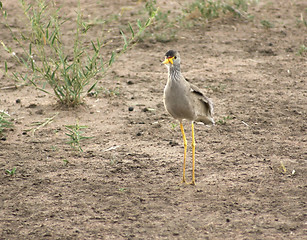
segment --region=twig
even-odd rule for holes
[[[0,89],[3,90],[15,90],[21,87],[26,86],[26,84],[22,84],[20,85],[12,84],[14,85],[9,85],[1,87]]]
[[[114,146],[113,146],[102,151],[105,152],[110,151],[118,148],[119,147],[121,146],[120,145]]]
[[[245,126],[249,127],[249,125],[242,120],[241,121]]]
[[[15,89],[13,90],[17,89],[17,86],[15,85],[11,85],[9,86],[1,87],[1,90],[8,90]]]
[[[56,113],[55,115],[50,118],[46,118],[44,122],[38,122],[33,124],[38,125],[36,128],[33,128],[25,131],[30,131],[32,132],[32,136],[34,136],[36,130],[40,129],[40,128],[45,126],[53,121],[54,119],[59,113]]]

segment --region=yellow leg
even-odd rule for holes
[[[192,127],[192,180],[191,184],[194,185],[195,185],[195,145],[194,130],[194,125],[193,121],[191,125]]]
[[[186,159],[187,143],[186,137],[185,135],[183,126],[181,122],[180,121],[180,126],[183,138],[184,144],[184,155],[183,170],[183,174],[182,183],[185,183],[186,182],[185,173]]]

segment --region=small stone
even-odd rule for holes
[[[171,140],[170,142],[169,140],[169,145],[173,146],[171,147],[175,146],[180,145],[176,142]]]
[[[129,111],[133,111],[134,109],[134,107],[129,107],[128,109]]]
[[[43,115],[44,113],[43,109],[39,109],[41,110],[37,110],[35,113],[39,115]]]
[[[20,99],[16,99],[16,103],[18,104],[22,102],[21,101]]]
[[[28,104],[27,108],[36,108],[37,106],[37,104],[33,103],[29,105]]]

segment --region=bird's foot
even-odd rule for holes
[[[190,185],[194,185],[195,186],[196,185],[195,180],[192,180],[192,181],[188,183],[184,177],[181,182],[183,184]]]
[[[188,184],[193,185],[195,186],[196,184],[194,179],[193,181]]]

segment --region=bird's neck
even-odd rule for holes
[[[178,79],[178,82],[181,78],[181,76],[180,65],[173,65],[169,67],[168,70],[169,79],[172,80],[177,81]]]

